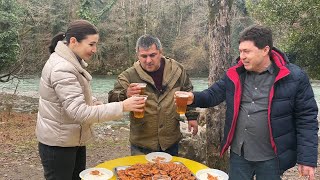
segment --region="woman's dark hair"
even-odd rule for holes
[[[52,53],[53,53],[58,41],[62,41],[64,39],[66,40],[67,44],[69,44],[71,36],[76,38],[78,42],[80,42],[84,39],[85,39],[87,35],[99,34],[98,33],[98,31],[96,27],[88,21],[84,20],[77,20],[71,23],[70,23],[66,32],[66,33],[61,32],[57,34],[52,38],[51,43],[49,47],[49,52]]]
[[[273,49],[273,42],[272,33],[271,29],[268,28],[260,25],[253,25],[243,30],[240,34],[239,43],[240,43],[244,41],[253,41],[256,47],[257,47],[260,49],[265,48],[263,47],[269,46],[270,48],[269,55],[271,52],[272,47]]]

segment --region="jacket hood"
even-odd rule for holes
[[[278,49],[274,47],[273,49],[272,47],[271,57],[278,66],[283,66],[290,63],[288,58],[285,53],[284,53]]]

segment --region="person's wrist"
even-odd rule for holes
[[[125,101],[121,101],[122,105],[122,112],[127,112],[126,105]]]

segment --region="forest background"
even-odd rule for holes
[[[10,77],[31,74],[40,74],[41,70],[49,55],[48,46],[52,37],[57,33],[66,31],[68,23],[76,19],[86,19],[94,23],[99,28],[100,38],[98,52],[90,63],[89,71],[94,74],[118,74],[132,65],[136,61],[135,50],[135,44],[138,37],[146,33],[157,36],[162,42],[165,55],[174,58],[185,66],[191,76],[208,76],[209,68],[209,55],[208,51],[209,45],[208,30],[209,6],[213,5],[211,0],[64,0],[0,0],[0,81],[6,81]],[[320,63],[318,59],[320,51],[320,2],[316,0],[234,0],[232,6],[230,35],[231,47],[231,56],[234,60],[238,55],[238,35],[241,30],[251,24],[258,23],[270,26],[274,32],[275,46],[286,52],[289,56],[291,61],[303,67],[313,79],[320,79]]]
[[[191,77],[208,77],[208,85],[214,83],[226,70],[230,65],[234,64],[238,54],[238,34],[246,27],[255,23],[269,26],[274,32],[274,45],[278,48],[287,53],[291,62],[298,64],[307,72],[311,79],[320,80],[320,30],[320,0],[176,0],[38,0],[0,0],[0,83],[9,81],[16,78],[20,79],[32,75],[40,75],[42,68],[49,56],[48,48],[51,39],[57,32],[65,32],[68,24],[72,21],[78,19],[87,19],[99,27],[100,41],[98,45],[98,52],[89,63],[89,72],[96,75],[116,75],[131,66],[136,61],[135,44],[138,37],[146,33],[158,36],[163,45],[165,55],[175,59],[184,65]],[[208,108],[199,119],[206,125],[206,153],[205,158],[208,166],[223,170],[227,169],[227,159],[225,155],[222,161],[219,157],[220,141],[223,135],[225,104],[212,108]],[[29,134],[20,136],[20,121],[10,115],[8,123],[0,113],[0,142],[4,139],[10,142],[1,147],[5,155],[0,158],[1,162],[7,162],[5,172],[15,166],[14,162],[19,162],[24,154],[19,151],[12,161],[12,148],[12,144],[17,144],[15,137],[30,137],[34,144],[34,115],[31,111],[32,117],[28,119],[27,114],[22,114],[20,119],[31,124]],[[21,97],[15,97],[16,90],[13,95],[7,94],[0,96],[0,104],[4,104],[8,112],[16,105],[21,104],[15,99],[25,99]],[[33,156],[39,166],[39,157],[31,144]],[[297,174],[294,170],[288,179],[292,179]],[[92,158],[88,158],[90,162],[98,163]],[[109,158],[116,158],[111,153]],[[98,149],[94,149],[98,152],[105,152]],[[11,122],[19,127],[11,126]],[[29,170],[23,169],[28,174]]]

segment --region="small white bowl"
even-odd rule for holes
[[[196,173],[196,177],[200,180],[207,180],[208,174],[212,175],[213,176],[217,176],[218,178],[218,180],[228,180],[229,178],[229,176],[224,172],[220,170],[216,169],[212,169],[208,168],[209,169],[204,169],[200,170]]]
[[[162,158],[164,158],[158,162],[164,163],[169,162],[172,160],[172,156],[170,154],[162,152],[153,152],[148,154],[145,157],[147,161],[154,163],[156,162],[155,160],[157,157]]]
[[[88,168],[90,169],[86,169],[82,171],[79,175],[79,177],[83,180],[107,180],[111,178],[112,176],[113,178],[113,172],[105,168]],[[99,171],[99,175],[94,175],[90,173],[93,171]]]

